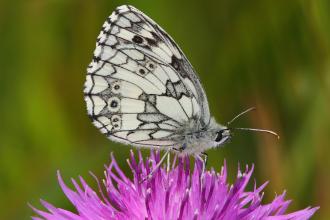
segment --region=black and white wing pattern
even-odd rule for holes
[[[97,128],[113,140],[137,146],[166,147],[178,145],[178,141],[189,123],[202,129],[210,123],[210,114],[207,99],[198,77],[184,54],[168,34],[152,20],[140,11],[131,6],[125,5],[117,8],[108,18],[104,24],[101,32],[97,39],[93,60],[88,67],[84,91],[89,116]]]

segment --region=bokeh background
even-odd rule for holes
[[[86,114],[82,90],[87,66],[91,60],[96,38],[104,21],[118,5],[130,3],[143,11],[163,27],[179,44],[199,74],[208,96],[212,113],[218,121],[225,123],[242,110],[255,105],[258,110],[250,113],[234,124],[238,126],[268,128],[279,132],[281,139],[265,134],[246,132],[236,132],[233,141],[223,148],[209,151],[209,167],[214,166],[218,171],[225,157],[232,176],[236,173],[238,162],[242,165],[255,163],[254,177],[259,185],[266,181],[270,181],[265,191],[265,202],[270,200],[276,195],[287,189],[287,197],[293,200],[290,210],[302,209],[308,206],[322,206],[313,219],[330,219],[330,58],[330,2],[326,0],[248,0],[193,1],[189,0],[130,1],[32,0],[0,0],[0,195],[0,219],[28,219],[33,213],[27,203],[40,208],[39,197],[60,207],[73,209],[59,188],[56,178],[56,170],[60,170],[68,184],[70,177],[81,175],[93,186],[93,181],[87,171],[92,171],[100,178],[103,174],[103,165],[109,163],[109,152],[114,152],[122,167],[128,168],[125,161],[130,148],[107,140],[90,122]]]

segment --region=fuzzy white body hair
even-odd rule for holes
[[[219,131],[227,129],[225,126],[218,124],[212,117],[209,124],[205,129],[200,129],[200,125],[198,125],[197,121],[193,121],[184,128],[184,132],[181,139],[177,140],[178,144],[177,146],[179,150],[180,148],[179,155],[199,155],[203,152],[209,149],[217,147],[223,144],[226,141],[220,142],[215,141],[217,134]]]

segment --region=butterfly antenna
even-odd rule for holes
[[[271,134],[275,136],[279,139],[280,137],[276,132],[269,130],[264,129],[250,128],[230,128],[229,125],[237,119],[241,117],[243,115],[247,113],[256,109],[255,107],[250,107],[252,108],[249,108],[235,116],[234,118],[227,123],[227,126],[229,130],[245,130],[250,131],[263,132]]]
[[[230,128],[230,130],[245,130],[250,131],[263,132],[271,134],[275,136],[279,139],[280,139],[280,137],[276,132],[269,130],[264,129],[250,128]]]
[[[252,108],[249,108],[235,116],[233,119],[228,122],[227,121],[227,126],[228,126],[237,119],[243,115],[247,113],[256,109],[255,107],[250,107]]]

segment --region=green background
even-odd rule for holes
[[[293,200],[290,210],[302,209],[310,205],[321,206],[314,219],[330,219],[330,75],[330,2],[326,0],[263,0],[177,1],[173,0],[151,1],[14,0],[0,1],[0,201],[0,219],[28,219],[33,213],[27,204],[30,203],[40,208],[39,198],[43,198],[59,207],[72,208],[59,187],[56,178],[56,170],[60,169],[67,184],[70,177],[84,176],[91,185],[95,185],[88,173],[92,171],[100,178],[103,174],[103,165],[109,163],[109,155],[111,151],[128,173],[126,161],[130,147],[111,142],[92,125],[86,114],[82,91],[87,66],[91,60],[96,38],[104,21],[117,6],[129,3],[143,11],[157,22],[176,40],[198,72],[207,93],[212,113],[219,122],[225,123],[242,110],[255,105],[258,110],[248,114],[234,125],[267,128],[279,132],[281,140],[266,134],[246,132],[236,132],[232,142],[222,148],[209,151],[209,165],[219,170],[225,157],[232,177],[236,173],[238,162],[242,165],[255,163],[254,177],[259,185],[266,181],[271,181],[266,189],[265,201],[269,201],[276,195],[287,189],[288,198]]]

